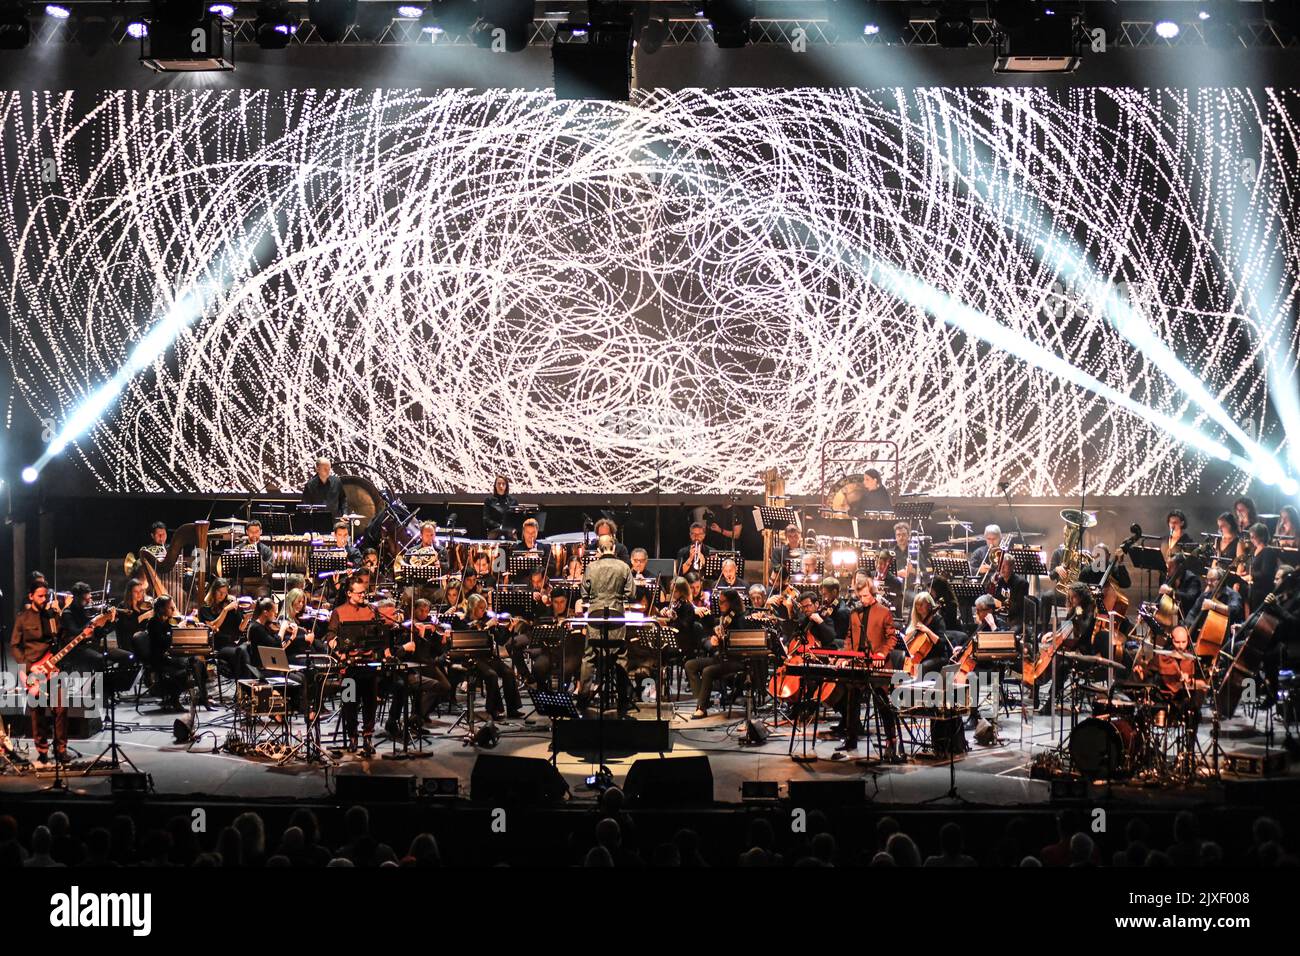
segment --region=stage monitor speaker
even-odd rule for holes
[[[708,758],[704,756],[673,758],[649,758],[635,761],[630,768],[623,788],[630,805],[649,807],[711,805],[714,800],[713,776]]]
[[[545,805],[559,802],[569,790],[567,784],[557,770],[546,759],[480,753],[472,771],[470,785],[470,798],[473,802],[495,805]]]
[[[561,719],[554,722],[552,748],[554,752],[584,757],[595,757],[601,748],[600,743],[603,737],[603,749],[605,757],[615,757],[641,753],[663,753],[672,751],[672,740],[667,720],[625,720]]]
[[[792,807],[813,808],[834,808],[848,806],[861,806],[867,804],[866,781],[862,779],[847,779],[843,780],[787,780],[788,801]]]
[[[413,800],[416,792],[416,776],[407,774],[375,775],[350,773],[335,775],[335,796],[340,803],[367,805],[371,803]]]

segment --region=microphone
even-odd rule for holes
[[[999,481],[998,486],[1005,494],[1009,487],[1008,483],[1005,481]]]

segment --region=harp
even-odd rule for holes
[[[170,541],[165,555],[160,557],[147,547],[139,551],[139,563],[143,572],[148,592],[155,598],[165,593],[175,600],[177,611],[181,613],[194,606],[205,591],[205,574],[208,542],[207,537],[209,523],[205,520],[184,524],[177,528]]]

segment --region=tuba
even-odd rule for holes
[[[1072,509],[1061,510],[1060,515],[1065,524],[1066,531],[1061,564],[1065,572],[1058,578],[1055,590],[1060,594],[1065,595],[1079,579],[1085,557],[1090,561],[1092,557],[1081,549],[1083,531],[1098,524],[1096,514]]]

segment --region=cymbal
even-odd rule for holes
[[[983,536],[967,536],[958,538],[951,538],[946,541],[938,543],[935,547],[943,547],[951,545],[959,545],[983,543]]]
[[[213,536],[221,536],[230,535],[238,533],[242,533],[242,529],[231,526],[229,527],[215,528],[210,530],[209,534]]]
[[[969,527],[973,526],[971,522],[962,521],[957,519],[949,519],[951,520],[933,522],[936,524],[952,527]]]
[[[1065,509],[1060,511],[1060,517],[1066,524],[1086,528],[1094,527],[1098,522],[1096,513],[1081,511],[1077,509]]]
[[[228,526],[238,525],[239,526],[243,526],[248,524],[248,522],[233,516],[232,517],[219,519],[218,520],[223,522]]]
[[[339,516],[339,520],[349,521],[360,520],[364,520],[365,516],[357,513],[348,513]]]

